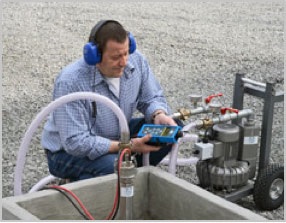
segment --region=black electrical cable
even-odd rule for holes
[[[59,192],[67,198],[77,210],[84,218],[84,219],[89,220],[90,220],[80,209],[74,202],[70,196],[63,191],[57,188],[54,188],[46,186],[47,187],[42,188],[45,189],[51,189],[55,190]]]
[[[203,142],[206,143],[209,141],[207,140],[214,140],[215,136],[215,135],[214,131],[212,127],[208,127],[205,131],[204,133]]]
[[[118,162],[117,169],[118,167],[117,189],[117,199],[116,208],[114,213],[112,217],[112,220],[114,220],[117,214],[119,209],[120,199],[120,175],[121,159],[120,161],[121,152],[119,152],[118,155]],[[84,214],[74,202],[69,195],[65,193],[65,190],[61,190],[60,188],[54,187],[45,186],[42,190],[48,189],[52,189],[55,190],[59,192],[67,198],[77,210],[86,220],[90,220],[87,215]]]
[[[92,132],[92,128],[95,126],[97,113],[97,106],[95,101],[93,101],[92,104],[92,116],[91,114],[92,118],[93,119],[94,119],[92,124],[91,125],[89,129],[90,135],[91,135],[95,136],[94,135]]]

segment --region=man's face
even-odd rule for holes
[[[102,60],[101,62],[97,64],[97,66],[101,72],[105,77],[113,78],[117,78],[122,76],[125,66],[126,66],[129,54],[129,40],[127,37],[125,43],[119,43],[113,40],[108,40],[105,49],[102,55]]]

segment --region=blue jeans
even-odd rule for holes
[[[100,176],[114,173],[114,164],[115,158],[117,158],[119,154],[107,154],[100,157],[94,160],[91,160],[87,157],[76,157],[71,155],[67,153],[63,149],[54,153],[47,151],[48,164],[50,173],[57,177],[74,181],[86,179]],[[166,155],[170,152],[172,145],[163,145],[159,151],[150,152],[150,165],[156,166]],[[129,124],[130,132],[130,137],[136,137],[136,135],[139,131],[141,127],[145,122],[144,118],[136,118],[131,120]],[[136,156],[137,166],[140,167],[142,166],[142,154],[137,154]],[[182,123],[177,123],[180,125]]]

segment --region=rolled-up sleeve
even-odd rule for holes
[[[167,104],[166,98],[164,97],[163,90],[158,81],[154,76],[154,75],[149,65],[146,60],[145,58],[142,62],[142,82],[141,89],[139,97],[138,110],[142,112],[144,114],[146,122],[151,122],[152,118],[152,114],[157,110],[159,109],[164,111],[168,114],[170,111],[170,109]]]
[[[82,157],[86,156],[93,160],[94,159],[107,153],[111,142],[109,139],[103,137],[91,135],[89,129],[90,128],[89,121],[89,117],[86,106],[84,100],[75,100],[77,101],[70,102],[56,109],[53,113],[53,118],[56,126],[58,130],[61,142],[62,145],[67,152],[72,155]],[[58,82],[55,89],[54,96],[55,99],[73,92],[77,91],[77,89],[73,89],[71,85],[67,83],[63,82]]]

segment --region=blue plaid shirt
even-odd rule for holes
[[[128,122],[130,121],[134,112],[138,110],[143,114],[147,122],[151,122],[151,117],[153,112],[158,109],[163,109],[166,113],[170,113],[170,109],[163,94],[163,90],[158,82],[155,78],[144,56],[137,51],[129,56],[128,62],[120,81],[120,97],[118,98],[113,94],[104,78],[96,67],[87,65],[82,58],[64,68],[55,81],[53,96],[53,100],[73,92],[95,92],[109,98],[121,108],[126,117]],[[77,100],[61,106],[50,114],[43,130],[41,143],[44,148],[54,152],[63,148],[70,154],[81,157],[86,156],[92,160],[107,153],[110,146],[111,140],[120,140],[120,132],[119,123],[116,115],[105,105],[101,103],[96,103],[97,111],[96,119],[92,114],[93,112],[91,100]]]

